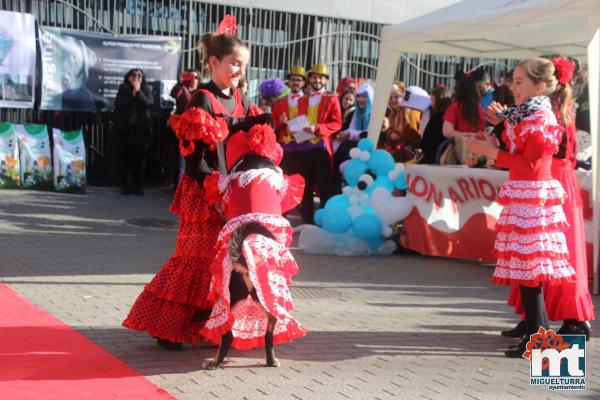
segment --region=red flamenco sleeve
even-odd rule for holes
[[[281,204],[282,212],[284,213],[296,207],[301,202],[303,195],[305,183],[304,177],[298,174],[294,174],[289,176],[285,175],[286,183],[285,191],[286,192],[282,193]]]
[[[207,144],[213,149],[218,142],[222,142],[228,135],[229,131],[226,123],[224,119],[219,117],[214,117],[203,109],[195,107],[189,107],[181,116],[174,115],[170,117],[170,124],[179,142],[180,153],[185,157],[193,153],[195,149],[194,141],[200,140]]]

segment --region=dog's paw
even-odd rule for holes
[[[281,363],[278,358],[273,357],[272,359],[267,359],[266,366],[268,367],[272,367],[276,368],[281,367]]]
[[[211,359],[213,360],[208,360],[203,362],[201,366],[202,370],[211,370],[222,369],[223,367],[223,362],[219,362],[215,359]]]

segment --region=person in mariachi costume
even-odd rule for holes
[[[213,249],[223,223],[222,216],[207,203],[205,177],[220,167],[225,172],[224,142],[230,134],[245,126],[264,121],[264,116],[255,116],[255,109],[237,87],[239,80],[243,77],[249,58],[249,52],[245,44],[236,37],[236,17],[226,16],[217,32],[205,35],[202,40],[205,52],[204,59],[209,66],[211,81],[197,92],[186,111],[180,116],[171,116],[171,125],[178,139],[180,152],[185,157],[185,173],[178,185],[171,208],[172,212],[179,216],[180,221],[175,252],[138,297],[123,324],[126,328],[144,331],[156,338],[159,345],[169,350],[181,350],[183,342],[198,343],[201,339],[199,332],[211,312],[212,303],[208,298],[211,276],[210,265],[214,257]]]
[[[305,223],[314,224],[314,207],[313,194],[317,188],[322,207],[334,193],[333,174],[333,156],[331,135],[340,130],[342,125],[340,104],[336,94],[327,92],[325,86],[329,78],[328,67],[324,64],[314,64],[307,75],[309,94],[298,99],[298,116],[305,115],[308,120],[309,126],[304,129],[305,133],[313,136],[309,139],[298,143],[294,136],[288,135],[282,138],[284,151],[286,155],[282,168],[288,173],[299,173],[304,177],[306,182],[304,195],[301,205],[302,218]]]
[[[565,196],[565,191],[560,182],[552,176],[552,160],[559,147],[562,137],[562,130],[555,116],[549,97],[556,91],[557,83],[554,66],[550,60],[539,58],[530,58],[520,62],[514,72],[513,90],[517,107],[505,108],[494,102],[488,109],[488,119],[496,126],[502,117],[506,122],[506,129],[503,135],[508,151],[499,150],[494,136],[489,136],[487,140],[470,139],[466,142],[471,151],[485,156],[499,168],[508,168],[509,180],[503,184],[497,199],[504,207],[496,226],[497,233],[494,251],[497,263],[492,279],[493,284],[518,285],[525,313],[525,320],[522,339],[519,344],[505,351],[506,357],[521,358],[532,335],[541,327],[548,328],[548,322],[542,289],[542,283],[555,284],[574,281],[575,271],[571,265],[564,232],[569,227],[562,206]]]
[[[594,306],[589,292],[586,256],[586,245],[581,192],[577,178],[574,173],[577,160],[577,139],[571,85],[575,71],[575,66],[571,61],[558,55],[548,57],[555,66],[555,75],[558,82],[557,89],[550,97],[552,107],[562,129],[562,137],[558,151],[552,158],[552,176],[561,183],[566,192],[566,199],[563,207],[569,227],[565,232],[567,247],[569,251],[569,260],[576,272],[576,282],[564,282],[558,285],[544,284],[545,303],[549,319],[553,321],[564,321],[557,333],[564,335],[585,334],[588,341],[591,336],[591,325],[589,321],[594,320]],[[506,304],[515,307],[516,314],[525,314],[518,287],[514,286]],[[525,325],[524,319],[513,329],[502,331],[502,336],[517,337],[522,336]]]
[[[203,364],[204,369],[215,369],[221,367],[230,348],[246,350],[264,346],[266,350],[266,366],[277,367],[281,364],[275,357],[274,346],[304,336],[307,331],[290,313],[294,308],[289,288],[292,278],[298,271],[298,266],[289,250],[292,240],[293,229],[282,214],[297,205],[302,198],[304,179],[299,175],[285,176],[277,166],[281,160],[283,152],[270,125],[255,125],[246,133],[237,133],[231,138],[227,147],[227,167],[230,175],[219,177],[213,174],[212,179],[219,180],[220,193],[211,197],[218,201],[228,221],[221,231],[216,245],[217,255],[212,265],[213,277],[211,298],[215,303],[210,317],[200,333],[210,341],[220,346],[215,358]]]

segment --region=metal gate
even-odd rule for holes
[[[250,97],[255,99],[259,82],[266,78],[276,76],[283,78],[291,64],[309,66],[313,63],[324,63],[330,65],[331,75],[330,89],[334,89],[339,79],[347,75],[374,80],[378,61],[381,24],[253,8],[235,7],[192,0],[0,0],[0,9],[34,14],[39,25],[118,34],[175,35],[182,37],[184,49],[181,68],[202,68],[202,61],[197,51],[198,40],[204,33],[214,31],[225,14],[232,14],[237,17],[240,37],[249,44],[251,60],[247,75],[249,83]],[[117,144],[113,135],[110,113],[92,113],[41,111],[36,107],[32,110],[0,109],[0,120],[18,123],[42,123],[63,129],[83,129],[88,149],[88,179],[91,184],[114,184]],[[467,70],[477,65],[492,64],[495,80],[514,65],[506,60],[404,54],[396,77],[408,85],[418,85],[428,90],[439,83],[444,83],[450,88],[454,87],[453,76],[457,70]],[[147,166],[147,177],[150,182],[161,185],[174,183],[177,173],[177,149],[175,140],[166,125],[169,110],[155,115],[154,137]],[[38,86],[36,98],[40,99]]]

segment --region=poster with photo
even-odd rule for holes
[[[34,98],[36,55],[35,22],[34,16],[30,14],[6,11],[0,10],[0,107],[9,108],[33,108]]]
[[[177,81],[179,64],[181,57],[181,38],[169,37],[133,35],[115,35],[93,32],[87,32],[49,27],[40,27],[40,37],[42,68],[42,95],[40,109],[53,110],[99,112],[113,109],[118,87],[124,80],[124,76],[130,69],[139,68],[143,69],[147,81],[154,92],[156,105],[166,106],[165,100],[169,95],[168,89]]]

